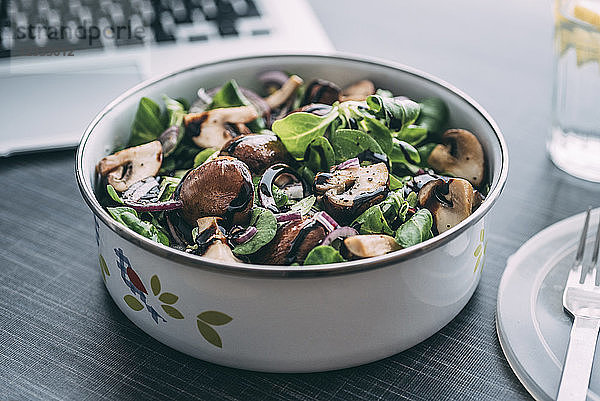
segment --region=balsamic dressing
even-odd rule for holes
[[[244,181],[239,193],[230,203],[227,207],[226,211],[224,215],[224,219],[228,224],[232,224],[234,216],[236,213],[244,211],[247,207],[254,197],[254,188],[250,181]]]
[[[276,178],[282,174],[287,173],[293,176],[302,184],[303,189],[303,193],[306,197],[307,191],[307,187],[305,183],[297,173],[287,165],[282,163],[278,163],[268,168],[261,178],[258,189],[260,201],[263,207],[274,213],[281,213],[275,202],[272,191],[272,187]]]
[[[367,161],[375,163],[379,163],[381,162],[385,163],[389,170],[390,165],[389,160],[386,154],[382,153],[376,153],[371,150],[367,149],[356,156],[359,160],[360,162]]]
[[[368,192],[357,195],[354,199],[352,207],[352,215],[356,215],[361,213],[365,210],[370,206],[372,201],[379,197],[385,198],[385,197],[390,190],[386,187],[380,187],[373,191]]]

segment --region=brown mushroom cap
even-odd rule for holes
[[[442,136],[442,144],[437,145],[433,150],[427,160],[430,166],[438,172],[445,173],[468,180],[473,186],[477,187],[482,183],[484,176],[485,161],[483,149],[477,137],[467,130],[461,129],[452,129],[445,132]]]
[[[150,176],[156,175],[160,169],[163,156],[161,143],[158,141],[153,141],[145,144],[128,148],[105,157],[99,162],[96,169],[102,176],[106,176],[108,183],[114,187],[117,191],[122,192],[126,191],[132,184]]]
[[[350,101],[364,101],[370,95],[374,95],[376,90],[375,86],[372,81],[366,80],[362,80],[358,82],[345,88],[342,92],[339,97],[339,102]]]
[[[362,258],[378,256],[386,254],[390,252],[398,250],[402,248],[393,237],[386,235],[379,235],[376,234],[372,235],[356,235],[348,237],[343,241],[346,248],[352,256]]]
[[[233,137],[227,125],[231,124],[235,125],[237,129],[243,133],[249,132],[243,124],[249,123],[259,117],[255,106],[239,106],[241,107],[219,108],[198,113],[187,114],[184,118],[185,127],[197,126],[197,132],[193,132],[193,140],[196,145],[202,148],[212,148],[219,149]]]
[[[422,187],[418,195],[418,201],[420,206],[428,209],[432,214],[437,232],[441,234],[458,224],[465,219],[472,213],[474,198],[474,193],[472,185],[466,180],[458,178],[453,178],[446,181],[439,179],[430,181]]]
[[[275,236],[271,242],[265,246],[252,259],[258,263],[278,265],[285,265],[297,262],[302,264],[307,255],[315,246],[319,245],[326,236],[326,232],[322,225],[314,220],[309,218],[304,218],[306,219],[290,221],[279,228]]]
[[[327,173],[318,173],[314,180],[315,193],[323,195],[323,207],[334,219],[343,224],[351,221],[367,209],[386,198],[389,188],[389,173],[385,163],[379,163],[367,166],[342,169]]]
[[[289,153],[283,144],[275,135],[261,134],[252,134],[241,136],[231,140],[224,145],[220,154],[225,155],[233,156],[247,164],[253,174],[260,175],[270,166],[277,163],[291,163],[291,158]]]
[[[190,224],[194,224],[199,217],[212,216],[222,217],[228,222],[234,224],[244,224],[248,221],[253,204],[254,189],[249,168],[241,161],[232,157],[220,156],[211,161],[207,162],[188,172],[179,185],[176,196],[183,204],[181,211],[183,218]]]

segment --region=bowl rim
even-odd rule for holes
[[[430,74],[402,64],[378,58],[339,52],[328,53],[306,52],[272,53],[224,59],[192,66],[170,72],[144,81],[124,92],[102,109],[86,128],[76,151],[75,170],[77,182],[83,198],[94,214],[94,219],[98,218],[114,232],[127,241],[153,254],[171,261],[202,270],[238,275],[277,277],[305,277],[337,275],[361,272],[385,267],[415,258],[443,245],[462,234],[486,215],[498,198],[504,187],[508,176],[508,160],[507,145],[498,125],[483,107],[468,95],[452,85]],[[500,149],[501,163],[498,181],[491,189],[485,201],[473,214],[451,229],[417,245],[380,256],[344,262],[319,265],[295,266],[264,265],[244,263],[226,263],[187,253],[155,242],[116,222],[102,207],[96,198],[92,188],[86,185],[83,167],[83,156],[86,144],[98,123],[109,113],[124,100],[159,82],[190,71],[207,67],[258,59],[299,58],[311,58],[357,62],[397,70],[427,81],[459,97],[483,117],[494,133]]]

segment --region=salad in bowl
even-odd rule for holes
[[[263,89],[262,94],[240,86],[232,79],[215,88],[198,88],[196,99],[171,98],[165,94],[160,102],[145,97],[141,98],[133,121],[128,145],[101,159],[95,168],[100,177],[97,198],[113,219],[145,237],[185,252],[221,261],[273,265],[309,265],[333,263],[382,255],[418,244],[450,229],[468,217],[484,202],[489,186],[486,175],[486,157],[476,134],[459,127],[447,127],[449,109],[440,98],[428,98],[417,101],[377,86],[376,82],[365,79],[343,88],[330,81],[318,79],[305,83],[301,77],[284,71],[265,71],[256,77]]]

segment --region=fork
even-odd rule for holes
[[[563,296],[563,308],[573,316],[573,324],[557,397],[557,401],[582,401],[586,399],[600,324],[600,278],[598,274],[598,256],[600,244],[600,223],[596,235],[591,263],[587,269],[583,261],[589,223],[591,208],[588,208],[584,225],[579,242],[575,260],[570,270]]]

